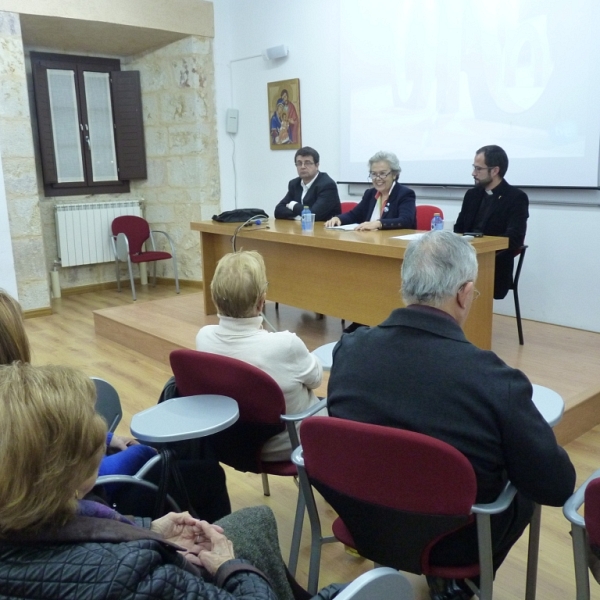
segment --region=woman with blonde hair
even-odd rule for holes
[[[224,599],[242,597],[246,600],[275,600],[276,596],[266,576],[247,561],[235,558],[232,544],[219,526],[192,518],[188,513],[172,513],[152,522],[149,530],[120,515],[105,505],[80,499],[93,487],[104,451],[106,424],[94,410],[95,386],[85,374],[72,368],[55,366],[36,367],[19,362],[0,367],[0,545],[0,596],[41,600],[60,598],[123,598],[151,600],[162,598]],[[285,582],[285,573],[278,547],[275,520],[266,506],[231,514],[222,522],[235,532],[236,520],[242,547],[244,534],[254,552],[277,566]],[[292,598],[289,590],[277,593],[283,598]],[[198,567],[205,569],[209,575],[206,580]],[[268,573],[275,580],[278,573]]]
[[[0,289],[0,364],[9,364],[16,360],[24,362],[31,362],[31,357],[29,343],[24,327],[22,310],[20,304],[4,290]]]
[[[309,351],[301,339],[289,331],[277,332],[267,332],[262,328],[263,318],[261,314],[265,303],[268,284],[265,265],[261,255],[254,251],[241,251],[224,255],[219,261],[211,283],[211,294],[218,311],[219,325],[206,325],[198,333],[196,339],[196,350],[222,355],[244,361],[260,369],[272,377],[280,387],[284,395],[287,415],[302,412],[319,401],[313,390],[322,383],[322,365]],[[265,461],[281,461],[290,459],[291,445],[288,433],[284,430],[267,441],[262,450],[261,458]]]

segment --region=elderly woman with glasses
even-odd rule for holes
[[[401,168],[397,156],[392,152],[380,151],[370,158],[368,165],[369,169],[369,177],[374,186],[365,192],[361,201],[355,208],[348,212],[332,218],[325,223],[325,227],[331,227],[358,223],[356,230],[361,231],[384,229],[415,229],[416,223],[415,192],[409,188],[398,183]]]

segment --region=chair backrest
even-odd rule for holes
[[[466,457],[453,447],[437,439],[414,432],[330,417],[326,419],[313,417],[302,422],[301,433],[304,462],[309,481],[324,497],[339,515],[351,535],[360,554],[380,564],[420,574],[428,561],[429,548],[434,540],[472,521],[471,508],[475,502],[477,487],[474,470]]]
[[[357,202],[349,201],[344,201],[346,202],[341,202],[341,214],[346,213],[353,209],[353,208],[357,206]]]
[[[439,213],[442,218],[444,217],[443,212],[441,209],[433,205],[416,205],[416,226],[417,230],[431,230],[431,222],[435,213]]]
[[[260,472],[260,454],[262,447],[267,440],[286,429],[280,417],[286,412],[285,401],[282,390],[272,377],[263,371],[245,362],[225,356],[185,349],[173,351],[170,355],[170,361],[179,394],[185,396],[200,394],[217,394],[233,398],[238,402],[240,415],[239,420],[231,427],[215,435],[211,436],[210,440],[217,453],[219,460],[239,470],[245,471]]]
[[[585,500],[584,511],[585,526],[588,534],[589,544],[592,546],[600,547],[600,479],[594,479],[587,485],[584,496]]]
[[[115,388],[108,381],[95,377],[90,377],[95,385],[97,394],[95,407],[96,411],[104,418],[107,423],[109,432],[114,432],[120,421],[123,414],[119,396]]]
[[[143,251],[143,244],[150,236],[150,230],[148,222],[144,219],[140,217],[132,215],[123,215],[114,219],[111,226],[113,235],[117,235],[123,232],[127,237],[129,245],[129,252],[133,255],[138,254]]]

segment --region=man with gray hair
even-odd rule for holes
[[[472,304],[476,299],[477,258],[474,249],[466,239],[451,232],[435,230],[408,244],[402,267],[402,293],[406,308],[397,309],[378,327],[358,329],[355,333],[343,336],[335,349],[328,389],[328,408],[331,416],[415,431],[441,440],[460,450],[472,464],[477,478],[477,502],[493,502],[509,479],[519,491],[508,511],[492,517],[494,564],[496,570],[532,518],[534,503],[561,506],[572,493],[575,482],[575,471],[567,454],[557,443],[552,431],[532,402],[532,385],[523,373],[508,366],[492,352],[479,349],[467,340],[462,330]],[[458,566],[476,563],[478,559],[476,528],[472,524],[445,538],[432,549],[429,562],[436,565]],[[463,599],[472,597],[464,583],[447,580],[433,580],[429,582],[433,600]]]

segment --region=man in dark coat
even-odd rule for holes
[[[504,178],[508,165],[507,153],[497,145],[489,145],[481,148],[477,151],[474,161],[472,174],[475,181],[475,187],[466,192],[454,229],[456,233],[477,232],[493,236],[501,236],[509,238],[509,246],[507,250],[499,251],[496,256],[494,299],[501,299],[506,296],[512,284],[513,277],[514,257],[524,242],[528,216],[528,196],[521,190],[510,185]]]
[[[293,179],[289,182],[287,195],[275,207],[275,219],[299,219],[304,206],[308,206],[315,215],[315,221],[326,221],[341,212],[341,205],[337,186],[333,179],[323,172],[319,172],[319,153],[311,147],[302,147],[295,153],[294,160],[299,177]]]
[[[331,416],[414,431],[442,440],[461,451],[474,467],[477,483],[477,502],[493,502],[509,479],[519,491],[508,510],[491,518],[494,567],[498,567],[532,518],[534,503],[561,506],[574,490],[575,471],[567,454],[557,443],[552,431],[532,401],[532,385],[523,373],[508,366],[492,352],[479,349],[467,340],[462,329],[476,294],[477,263],[475,251],[466,239],[446,231],[433,231],[408,245],[402,267],[402,293],[406,308],[394,310],[385,322],[374,328],[359,328],[355,333],[343,336],[335,349],[328,389],[328,408]],[[479,561],[476,528],[470,525],[444,539],[432,549],[431,564],[449,566],[469,565]],[[456,588],[456,582],[434,582],[443,591],[431,593],[436,600],[471,598],[469,593]]]

